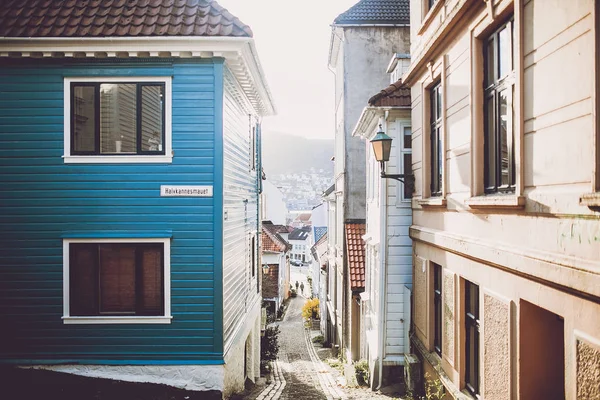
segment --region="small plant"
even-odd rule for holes
[[[266,327],[264,334],[261,338],[261,360],[266,361],[272,361],[276,359],[278,354],[279,348],[278,336],[280,332],[279,326]]]
[[[369,364],[367,360],[362,359],[354,363],[355,372],[358,383],[362,386],[369,386],[369,379],[370,375]]]
[[[343,361],[337,358],[329,358],[324,361],[331,367],[338,370],[338,371],[343,372],[344,370],[344,365]]]
[[[312,338],[312,342],[314,343],[323,344],[324,342],[324,337],[321,335],[319,335]]]
[[[303,318],[307,321],[313,319],[318,319],[319,317],[319,299],[314,298],[316,299],[311,299],[307,300],[302,309],[302,314]]]
[[[297,291],[295,289],[291,289],[290,296],[293,297],[297,297]]]
[[[444,396],[445,392],[443,384],[439,378],[433,380],[429,373],[425,373],[425,394],[427,400],[442,400]]]

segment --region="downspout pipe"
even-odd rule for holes
[[[380,265],[379,306],[380,329],[379,333],[378,350],[379,355],[378,360],[379,364],[378,379],[377,391],[382,387],[383,371],[383,362],[385,347],[386,315],[387,309],[386,304],[387,262],[387,180],[380,177],[380,219],[381,223],[380,230]],[[386,124],[389,111],[386,111],[380,124]]]

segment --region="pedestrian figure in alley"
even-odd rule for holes
[[[298,291],[299,283],[298,281],[295,282],[296,292]]]
[[[300,288],[303,296],[304,285],[303,281],[300,285]]]

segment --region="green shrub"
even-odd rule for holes
[[[321,335],[319,335],[312,338],[312,342],[314,343],[323,344],[324,342],[324,337]]]
[[[354,363],[355,372],[357,380],[360,385],[368,386],[369,384],[369,364],[367,360],[362,359]]]
[[[277,326],[267,327],[265,330],[264,334],[261,338],[261,360],[268,361],[272,361],[276,359],[279,349],[278,336],[280,332],[279,326],[275,325]]]

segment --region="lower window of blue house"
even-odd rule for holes
[[[107,322],[128,322],[169,323],[160,319],[169,316],[168,287],[169,276],[168,271],[168,240],[147,240],[142,242],[104,240],[100,242],[75,240],[66,242],[64,247],[65,271],[65,323],[102,321]]]

